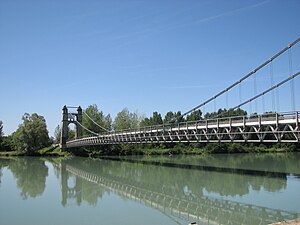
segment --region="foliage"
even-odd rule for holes
[[[111,130],[112,126],[112,120],[110,114],[106,115],[100,110],[98,108],[96,104],[94,104],[89,106],[88,106],[83,115],[83,122],[82,120],[83,126],[84,126],[88,129],[96,133],[101,133],[106,132],[105,129],[107,130]],[[102,127],[100,127],[98,126],[89,119],[88,116],[94,121]],[[84,130],[83,131],[84,134],[89,134],[88,131]]]
[[[12,151],[13,147],[13,145],[12,136],[3,136],[0,140],[0,151]]]
[[[126,108],[125,108],[120,112],[119,112],[115,118],[113,125],[114,130],[133,129],[139,128],[141,120],[141,116],[139,116],[137,112],[132,113]]]
[[[68,137],[70,140],[75,138],[76,132],[75,130],[68,127]]]
[[[182,116],[181,111],[174,112],[170,111],[168,112],[167,112],[164,118],[164,123],[177,123],[184,122],[185,120]]]
[[[161,114],[157,112],[153,112],[153,113],[152,117],[148,118],[145,118],[141,121],[140,126],[142,127],[156,125],[163,124],[163,122]]]
[[[167,112],[164,118],[163,122],[166,123],[170,123],[170,122],[174,117],[174,113],[172,111],[168,111],[170,112]]]
[[[188,121],[194,121],[203,119],[202,116],[202,111],[200,110],[196,110],[191,113],[192,114],[187,115],[186,121],[187,120]]]
[[[19,127],[12,135],[13,143],[15,150],[19,151],[20,152],[33,153],[40,149],[49,145],[50,141],[48,134],[48,131],[46,126],[46,122],[43,116],[37,115],[39,114],[34,113],[31,115],[27,113],[26,112],[22,118],[23,122]]]
[[[3,123],[0,119],[0,139],[1,141],[1,137],[3,136]]]
[[[235,110],[231,109],[227,110],[228,109],[219,109],[217,112],[207,113],[204,115],[204,119],[220,118],[225,117],[239,116],[243,116],[247,115],[247,113],[246,111],[239,108],[237,109],[233,109]]]
[[[70,153],[64,151],[64,152],[61,151],[59,145],[51,145],[51,146],[43,148],[43,149],[38,150],[38,153],[42,156],[51,156],[66,157],[70,156]]]
[[[259,144],[219,143],[153,143],[147,144],[122,144],[102,147],[94,146],[88,148],[88,155],[126,155],[143,154],[147,155],[158,154],[194,154],[217,153],[256,152],[276,152],[299,151],[300,147],[299,144],[284,144],[280,143],[274,144]],[[150,126],[173,122],[174,123],[219,117],[247,115],[246,111],[239,109],[233,110],[219,109],[217,112],[207,113],[203,116],[201,110],[196,110],[183,118],[180,111],[174,112],[170,111],[166,113],[163,119],[161,114],[155,111],[149,118],[141,116],[136,112],[132,113],[126,108],[118,113],[113,123],[109,114],[106,116],[103,112],[98,109],[97,105],[90,105],[85,111],[95,122],[109,130],[114,129],[114,130],[133,129],[146,126]],[[51,148],[44,148],[51,144],[48,134],[45,118],[35,113],[31,115],[26,112],[23,117],[23,122],[15,132],[11,136],[5,137],[2,132],[3,124],[0,120],[0,151],[5,151],[4,154],[8,154],[6,151],[18,150],[18,154],[36,154],[45,155],[52,154]],[[83,125],[94,132],[100,133],[105,131],[96,125],[83,113]],[[55,128],[54,137],[54,143],[59,144],[61,136],[61,128],[59,125]],[[68,135],[69,139],[75,138],[75,130],[68,127]],[[253,117],[257,115],[252,114]]]
[[[94,146],[85,149],[92,154],[89,155],[94,157],[108,155],[112,156],[113,155],[187,155],[202,154],[225,153],[273,153],[288,152],[299,151],[300,146],[296,144],[292,143],[261,144],[261,143],[254,144],[254,143],[249,144],[241,143],[160,143],[162,144],[154,143],[150,144],[123,144],[107,146]]]
[[[60,143],[61,135],[61,129],[59,125],[55,128],[54,135],[54,142],[55,144],[59,144]]]

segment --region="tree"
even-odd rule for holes
[[[11,135],[9,136],[4,136],[1,138],[0,139],[0,151],[9,151],[13,150],[13,144],[12,137]]]
[[[105,130],[111,130],[112,124],[112,120],[109,114],[106,117],[105,114],[101,111],[99,110],[96,104],[88,106],[83,115],[83,126],[96,133],[102,133],[107,131]],[[84,134],[90,134],[88,131],[84,130]],[[96,125],[93,121],[94,121],[99,125]],[[91,119],[93,120],[92,122]]]
[[[181,111],[176,112],[172,112],[170,111],[165,115],[164,122],[165,123],[178,123],[183,122],[186,120],[182,117],[181,112]]]
[[[185,120],[189,121],[193,121],[200,120],[202,119],[202,111],[200,110],[196,110],[194,111],[188,115],[187,114],[187,119]]]
[[[61,135],[61,129],[59,125],[55,128],[54,135],[54,142],[55,144],[59,144],[60,143]]]
[[[140,123],[140,127],[152,126],[151,125],[151,123],[149,118],[145,117]]]
[[[3,123],[0,119],[0,139],[1,141],[1,137],[3,136]]]
[[[167,112],[164,118],[164,123],[170,123],[170,122],[174,117],[174,113],[172,111],[168,111],[170,112]]]
[[[15,131],[12,135],[13,139],[13,143],[15,150],[19,151],[23,151],[28,153],[32,153],[38,150],[39,149],[46,147],[49,145],[50,141],[46,124],[44,117],[34,113],[31,115],[27,113],[25,113],[22,118],[23,122],[19,127],[16,132]]]
[[[239,108],[235,109],[228,109],[230,110],[224,109],[220,109],[216,112],[208,113],[205,114],[204,118],[207,119],[219,118],[230,117],[239,116],[243,116],[247,115],[247,111],[243,110]]]
[[[69,127],[68,128],[68,140],[71,140],[75,138],[76,133],[75,129],[73,129]]]
[[[140,126],[141,118],[138,114],[137,112],[132,113],[126,108],[125,108],[120,112],[119,112],[115,118],[113,125],[114,130],[133,129],[135,129],[139,127]]]
[[[3,140],[2,142],[3,130],[3,123],[0,119],[0,150],[2,150],[2,147],[3,143],[2,145]]]
[[[148,118],[146,118],[142,119],[142,120],[140,124],[141,127],[150,126],[156,125],[163,124],[163,120],[160,113],[156,112],[153,112],[153,113],[152,117]]]
[[[152,124],[150,125],[156,125],[163,124],[163,121],[160,113],[157,112],[153,112],[153,115],[150,119],[150,120]]]

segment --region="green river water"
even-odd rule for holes
[[[286,154],[246,154],[167,157],[132,157],[97,159],[75,157],[71,159],[41,158],[24,157],[20,158],[0,158],[0,225],[41,225],[45,224],[84,225],[96,224],[115,225],[186,225],[193,221],[199,224],[268,224],[273,222],[300,218],[300,153],[288,153]]]

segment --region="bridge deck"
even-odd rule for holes
[[[159,143],[182,142],[299,142],[300,138],[300,131],[299,126],[300,120],[299,111],[280,114],[273,114],[251,117],[246,116],[194,121],[176,124],[166,124],[135,129],[109,132],[90,137],[84,137],[69,141],[66,144],[67,148],[96,145],[102,145],[126,143]]]

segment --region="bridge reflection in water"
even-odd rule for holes
[[[217,193],[222,196],[248,195],[250,186],[254,189],[259,190],[263,188],[271,192],[279,191],[286,188],[287,182],[287,177],[280,172],[277,177],[273,172],[273,177],[255,176],[204,171],[162,167],[104,160],[87,161],[90,164],[79,163],[75,160],[61,162],[58,166],[61,173],[62,205],[66,207],[68,199],[75,199],[78,205],[84,200],[91,204],[96,205],[98,198],[101,198],[105,192],[112,192],[125,199],[129,199],[144,205],[155,209],[170,217],[177,218],[188,222],[192,221],[196,221],[200,224],[268,224],[273,222],[294,219],[300,216],[298,213],[237,202],[209,196],[205,196],[205,191]],[[75,181],[72,188],[68,183],[70,177]]]

